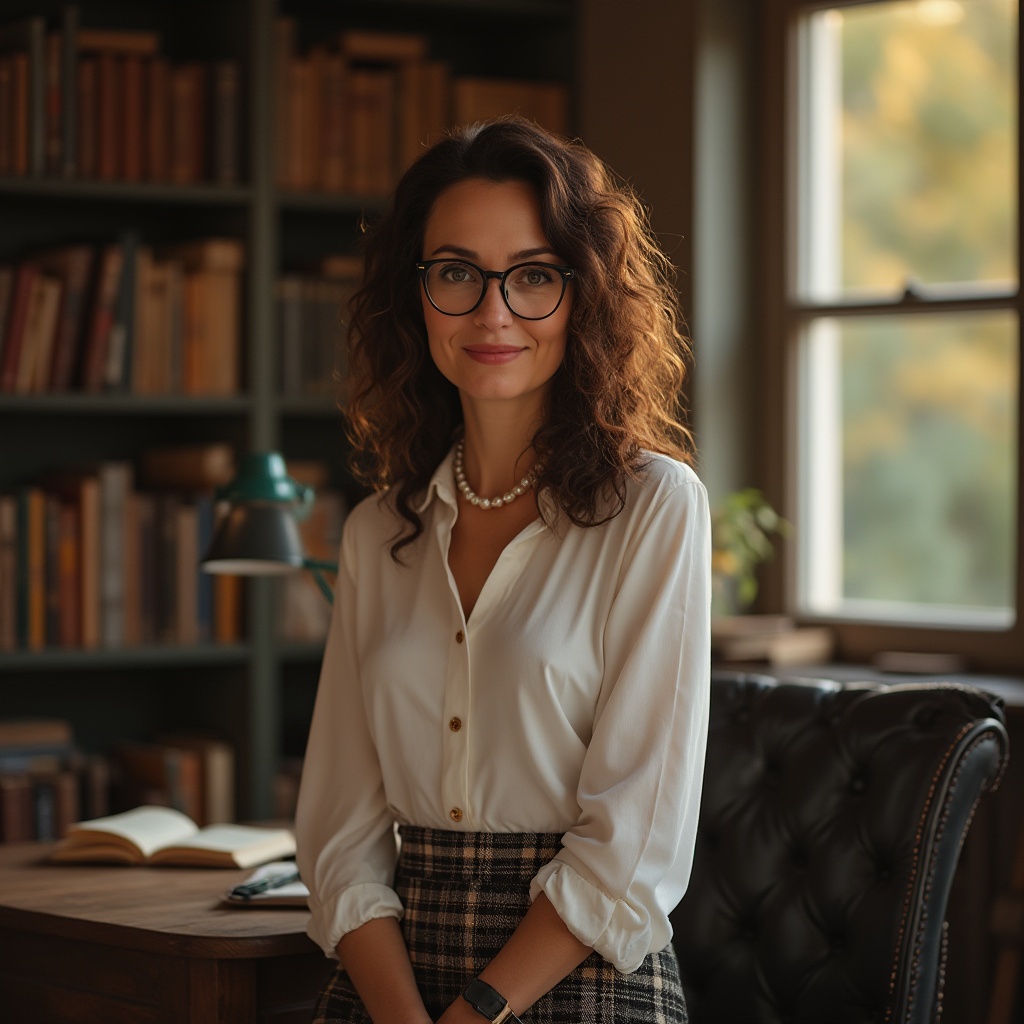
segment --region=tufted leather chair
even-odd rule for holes
[[[779,681],[766,676],[716,672],[713,676],[708,754],[694,867],[686,896],[673,915],[674,940],[693,1024],[919,1024],[939,1020],[946,930],[945,910],[960,848],[979,798],[996,787],[1009,755],[1000,699],[971,688],[949,684],[898,684]]]

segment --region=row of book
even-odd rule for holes
[[[276,184],[284,190],[382,195],[392,187],[403,170],[450,126],[516,112],[564,135],[568,126],[568,89],[562,83],[455,76],[446,62],[430,58],[428,39],[422,34],[349,30],[299,53],[296,19],[284,16],[275,21],[274,74]]]
[[[133,232],[114,242],[103,245],[68,245],[34,253],[16,264],[0,265],[0,392],[24,394],[76,390],[94,393],[108,391],[147,394],[232,395],[240,386],[242,278],[245,250],[240,240],[213,238],[160,247],[143,244]]]
[[[334,256],[324,259],[312,273],[288,273],[277,280],[275,292],[275,318],[281,356],[281,392],[287,396],[337,396],[339,382],[345,377],[344,336],[348,303],[360,279],[363,263],[358,257]]]
[[[235,475],[231,446],[218,444],[192,448],[153,449],[141,456],[139,477],[145,489],[136,488],[136,467],[128,461],[103,461],[93,469],[51,473],[37,482],[0,496],[0,650],[40,650],[46,648],[115,648],[152,644],[192,645],[210,641],[232,643],[241,639],[241,580],[230,576],[211,576],[199,570],[200,557],[211,539],[217,514],[212,489]]]
[[[57,24],[38,14],[0,26],[0,174],[112,181],[148,181],[187,184],[209,181],[231,185],[239,180],[240,88],[238,63],[233,60],[172,62],[161,53],[160,34],[152,31],[94,29],[81,26],[79,6],[66,5]]]
[[[152,741],[121,741],[106,754],[84,753],[75,742],[70,721],[59,718],[0,719],[0,842],[47,841],[62,838],[70,824],[115,813],[143,804],[173,807],[202,825],[214,822],[232,822],[235,818],[236,755],[232,744],[207,733],[187,732],[163,735]]]

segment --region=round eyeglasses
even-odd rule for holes
[[[517,317],[528,320],[540,320],[551,316],[558,308],[564,296],[568,281],[575,277],[575,271],[568,267],[536,262],[518,263],[502,272],[486,270],[469,261],[454,259],[435,259],[416,263],[428,299],[433,307],[443,314],[454,316],[467,315],[482,303],[490,279],[497,279],[502,297],[509,310]]]

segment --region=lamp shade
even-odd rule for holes
[[[229,511],[220,524],[201,563],[201,568],[208,573],[244,575],[275,575],[303,568],[306,561],[295,518],[307,513],[313,499],[313,490],[288,477],[283,457],[275,451],[246,455],[235,479],[217,491],[216,500],[229,503]]]
[[[304,565],[303,547],[292,509],[285,504],[237,504],[232,507],[221,523],[201,564],[201,568],[208,573],[247,575],[276,575],[301,569]]]

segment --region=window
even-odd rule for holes
[[[1019,586],[1018,536],[1020,351],[1017,0],[896,0],[831,4],[780,0],[780,52],[785,54],[775,97],[785,110],[788,147],[779,146],[780,190],[791,198],[781,218],[784,276],[779,278],[781,392],[789,410],[781,460],[790,488],[797,550],[789,601],[800,614],[843,622],[943,631],[945,647],[955,646],[948,630],[1001,632],[1015,627]]]

